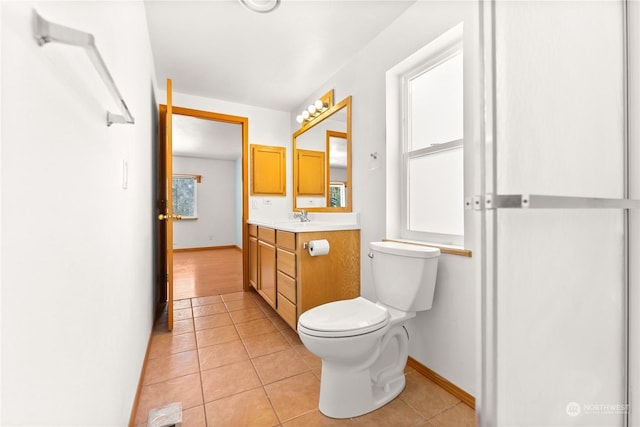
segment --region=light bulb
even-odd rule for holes
[[[309,112],[306,110],[304,111],[303,111],[301,115],[302,115],[303,119],[308,119],[310,116]]]
[[[298,123],[302,123],[303,119],[302,115],[297,115],[296,120]]]
[[[314,104],[316,110],[322,110],[324,107],[324,105],[322,101],[320,100],[316,100]]]
[[[315,114],[316,113],[316,109],[315,105],[310,105],[307,110],[311,115]]]

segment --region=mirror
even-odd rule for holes
[[[293,211],[302,209],[318,212],[351,212],[352,189],[351,184],[351,96],[343,100],[301,127],[293,136]]]

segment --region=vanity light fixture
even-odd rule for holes
[[[241,4],[251,11],[259,13],[268,13],[274,11],[280,4],[280,0],[239,0]]]
[[[323,113],[333,107],[333,89],[317,100],[306,109],[304,110],[296,117],[296,121],[302,125],[307,124],[305,123],[310,122]]]

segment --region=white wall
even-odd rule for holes
[[[222,160],[175,156],[173,156],[173,174],[190,174],[201,175],[201,183],[197,184],[197,220],[174,221],[174,248],[190,248],[235,245],[242,247],[241,241],[237,243],[235,231],[242,219],[241,212],[236,210],[236,194],[242,192],[241,186],[238,190],[236,183],[236,166],[241,166],[236,160]]]
[[[336,75],[312,93],[292,114],[290,119],[293,127],[296,112],[333,87],[334,99],[338,101],[352,94],[352,158],[354,211],[360,212],[361,226],[361,272],[362,294],[369,298],[375,298],[367,255],[369,242],[391,236],[386,236],[386,191],[397,191],[386,187],[387,180],[385,164],[386,145],[385,130],[385,72],[402,60],[460,22],[464,21],[465,78],[473,82],[478,75],[477,65],[478,51],[478,29],[477,4],[473,2],[417,2],[358,54]],[[441,255],[433,307],[430,311],[420,313],[409,323],[411,356],[472,395],[476,395],[475,376],[475,331],[476,325],[475,300],[476,258]],[[474,111],[474,106],[465,107],[465,149],[469,156],[465,160],[465,194],[479,194],[472,160],[474,147],[477,142],[479,117]],[[476,247],[476,228],[472,214],[465,213],[465,248],[473,251]],[[379,167],[370,170],[370,154],[376,152],[382,157]],[[475,92],[466,93],[472,103],[478,103]],[[467,90],[475,90],[472,83]]]
[[[287,213],[292,211],[292,197],[291,193],[292,171],[292,157],[291,150],[292,132],[290,122],[290,113],[242,104],[173,92],[173,105],[181,107],[190,108],[238,116],[247,117],[249,121],[248,138],[250,144],[286,147],[287,175],[287,196],[279,196],[256,197],[250,196],[248,218],[259,219],[270,219],[286,217]],[[166,103],[166,91],[159,91],[158,100],[162,103]],[[165,82],[160,82],[160,86],[165,86]]]
[[[152,63],[143,2],[1,2],[1,7],[2,107],[2,224],[2,299],[1,303],[2,377],[1,424],[6,425],[127,425],[152,324],[152,123]],[[32,7],[53,22],[93,33],[97,45],[136,121],[136,125],[105,125],[106,108],[115,109],[102,81],[82,49],[53,43],[39,48],[32,35]],[[122,189],[121,160],[128,161],[128,189]]]

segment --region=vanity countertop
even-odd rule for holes
[[[271,220],[257,219],[250,219],[246,221],[250,224],[286,231],[298,233],[301,232],[337,231],[346,230],[359,230],[360,226],[359,223],[349,223],[315,220],[313,219],[308,222],[302,222],[298,219]]]

